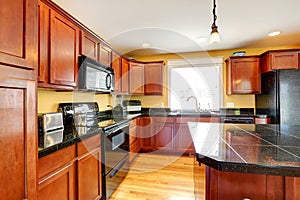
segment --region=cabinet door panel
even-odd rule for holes
[[[39,190],[38,199],[45,200],[52,200],[56,199],[63,200],[71,200],[75,199],[75,167],[73,163],[70,163],[70,164],[56,172],[50,175],[39,183]]]
[[[34,56],[36,56],[37,46],[37,28],[35,28],[36,23],[36,19],[35,15],[37,2],[34,0],[16,0],[12,2],[11,1],[1,0],[0,11],[1,15],[0,22],[1,31],[0,44],[0,63],[3,63],[17,67],[31,69],[35,68],[34,60]]]
[[[122,74],[121,83],[122,81],[121,91],[122,93],[127,94],[129,93],[129,65],[128,61],[122,58],[122,65],[121,63],[122,70]]]
[[[98,48],[100,41],[99,41],[94,37],[87,33],[83,31],[81,31],[81,35],[80,40],[81,41],[80,48],[80,54],[84,55],[93,59],[96,60],[98,59]]]
[[[122,78],[121,80],[122,74],[121,61],[121,57],[117,54],[114,52],[112,54],[112,67],[114,70],[114,77],[115,81],[114,90],[115,93],[121,93],[122,91]]]
[[[174,128],[173,123],[167,123],[163,124],[159,123],[155,123],[155,140],[156,148],[158,149],[169,150],[173,150],[173,140]]]
[[[0,113],[0,138],[0,155],[1,159],[0,170],[0,175],[1,179],[0,184],[0,197],[4,197],[6,199],[36,199],[37,188],[36,185],[37,180],[36,173],[36,166],[37,156],[36,152],[37,148],[36,127],[36,122],[35,118],[36,114],[35,86],[36,88],[35,82],[2,78],[0,80],[0,106],[1,104]]]
[[[129,89],[130,94],[144,94],[144,65],[140,63],[130,63],[129,75],[130,85],[129,83],[130,91]]]
[[[185,152],[190,153],[194,152],[194,148],[191,135],[189,131],[189,129],[187,123],[182,123],[180,124],[176,124],[176,129],[175,146],[175,150],[179,152]]]
[[[78,30],[76,26],[70,22],[65,19],[65,18],[58,14],[53,11],[51,14],[51,31],[50,42],[51,47],[50,66],[51,66],[50,71],[50,84],[57,84],[71,86],[76,86],[76,72],[78,67],[77,64],[77,56],[78,34]]]
[[[99,54],[100,52],[99,62],[107,66],[111,66],[111,52],[112,52],[110,48],[109,48],[105,45],[101,43],[100,42],[100,47]]]
[[[163,77],[162,79],[163,73],[163,63],[161,62],[159,63],[151,63],[145,64],[145,95],[162,95],[163,91]]]
[[[102,195],[102,191],[101,170],[101,153],[99,149],[94,152],[83,157],[78,160],[78,199],[81,200],[92,200],[101,199]]]
[[[297,69],[298,67],[298,52],[282,52],[278,53],[273,53],[271,54],[272,64],[272,69]]]

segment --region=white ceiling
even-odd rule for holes
[[[238,0],[216,0],[217,7],[216,11],[218,18],[216,22],[222,38],[222,42],[210,45],[208,40],[199,43],[199,38],[208,38],[211,30],[211,25],[213,20],[212,13],[212,0],[52,0],[108,42],[118,51],[129,56],[157,53],[186,52],[239,48],[254,47],[263,47],[287,45],[300,45],[300,0],[252,0],[248,1]],[[267,36],[269,32],[280,30],[281,35],[272,38]],[[147,48],[141,47],[143,43],[148,43],[151,45]]]

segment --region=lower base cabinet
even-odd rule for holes
[[[210,167],[206,167],[206,200],[238,199],[257,199],[280,200],[284,199],[287,200],[300,200],[300,177],[288,177],[271,175],[255,174],[242,173],[232,172],[227,172],[219,171]],[[198,173],[195,170],[194,173]],[[194,189],[197,191],[197,188]]]
[[[56,199],[63,200],[98,200],[102,199],[102,170],[101,155],[100,134],[98,134],[75,144],[48,155],[39,159],[38,164],[38,175],[39,179],[38,190],[38,199],[43,200],[52,200]]]
[[[38,199],[45,200],[49,199],[52,200],[56,199],[63,200],[71,200],[75,199],[75,167],[74,163],[71,163],[66,166],[60,169],[49,176],[39,183],[39,186]]]

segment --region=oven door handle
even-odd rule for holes
[[[128,160],[123,160],[125,161],[121,161],[123,162],[116,168],[114,172],[111,173],[109,177],[112,178],[114,177],[123,166],[127,161]]]
[[[119,125],[118,126],[118,127],[114,129],[107,131],[110,133],[116,132],[124,128],[129,127],[129,124],[127,123]]]

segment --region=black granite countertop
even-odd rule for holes
[[[198,161],[208,166],[216,169],[222,171],[264,174],[286,176],[295,176],[300,177],[300,126],[277,125],[273,124],[265,125],[243,124],[202,123],[200,122],[189,122],[188,124],[190,132],[192,136]]]

